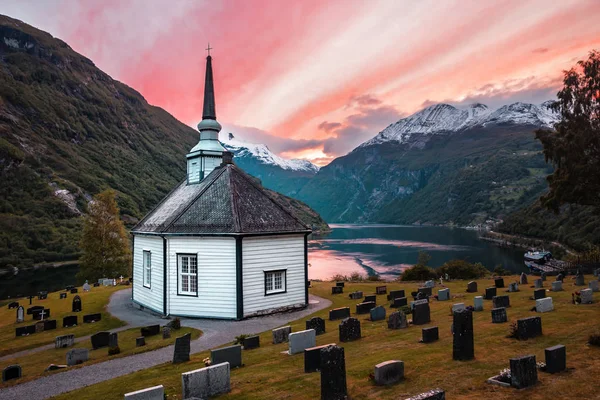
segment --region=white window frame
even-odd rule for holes
[[[142,259],[143,282],[143,286],[147,288],[151,288],[152,263],[151,258],[151,251],[147,250],[143,250]]]
[[[264,271],[265,277],[265,296],[270,295],[283,293],[287,293],[287,281],[286,276],[287,270],[283,269],[278,270],[274,270]]]
[[[191,296],[198,297],[198,258],[197,254],[177,254],[177,261],[178,295],[183,296]],[[195,273],[193,267],[195,262]]]

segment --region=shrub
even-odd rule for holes
[[[494,275],[499,276],[504,276],[511,275],[511,272],[507,270],[500,265],[497,265],[494,269],[493,271]]]
[[[412,311],[410,306],[408,305],[404,306],[402,306],[398,308],[398,311],[402,311],[405,315],[409,315],[412,314]]]
[[[363,276],[358,272],[353,272],[350,276],[350,280],[353,282],[360,282],[364,280]]]
[[[115,355],[120,353],[121,352],[119,346],[113,346],[115,347],[110,347],[108,350],[108,355]]]
[[[332,276],[330,280],[335,282],[336,281],[349,281],[349,280],[348,276],[340,274],[336,274]]]
[[[446,273],[452,279],[474,279],[483,277],[487,275],[488,273],[487,269],[480,263],[470,263],[464,260],[450,260],[437,270],[439,276],[445,276]]]
[[[382,280],[380,276],[381,275],[376,274],[374,275],[369,275],[367,278],[368,281],[380,281]]]
[[[518,338],[518,329],[517,322],[515,321],[511,323],[509,327],[509,333],[507,337],[508,338]]]
[[[238,344],[242,344],[243,346],[243,341],[247,338],[253,335],[246,334],[242,334],[235,337],[234,345]]]
[[[437,276],[435,271],[431,268],[424,265],[416,265],[403,271],[402,275],[400,277],[400,281],[423,281],[433,279]]]
[[[177,317],[175,318],[167,324],[167,327],[177,330],[181,329],[181,322],[179,318]]]
[[[590,335],[589,338],[588,343],[591,345],[596,346],[600,346],[600,332],[596,332],[596,333]]]

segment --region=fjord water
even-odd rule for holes
[[[335,274],[349,275],[355,271],[364,275],[377,273],[384,279],[393,279],[399,275],[401,270],[416,264],[419,251],[426,251],[431,257],[429,266],[436,268],[453,259],[462,259],[472,262],[479,262],[492,271],[498,264],[514,272],[526,271],[523,261],[523,250],[518,248],[502,248],[480,239],[477,231],[458,228],[423,226],[376,225],[331,224],[332,232],[328,235],[312,238],[309,242],[309,279],[329,279]]]

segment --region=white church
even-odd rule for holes
[[[207,60],[202,121],[198,125],[201,140],[187,155],[187,177],[133,228],[133,302],[140,306],[168,316],[228,319],[239,319],[308,306],[307,238],[311,230],[291,213],[252,178],[233,163],[233,155],[225,150],[217,138],[222,126],[216,120],[212,64],[212,57],[208,55]]]

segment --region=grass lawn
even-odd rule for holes
[[[73,334],[77,337],[86,336],[96,332],[120,327],[126,324],[122,321],[111,316],[105,309],[111,295],[115,291],[123,289],[127,286],[92,287],[91,292],[83,292],[82,286],[77,289],[82,302],[82,312],[72,313],[72,301],[75,294],[68,293],[66,299],[59,299],[59,292],[48,293],[47,300],[39,300],[35,297],[30,306],[27,298],[14,299],[10,301],[17,301],[25,309],[24,322],[16,324],[17,309],[8,309],[8,302],[0,310],[0,356],[12,354],[20,351],[37,347],[54,342],[56,336],[68,334]],[[56,319],[57,323],[57,329],[33,334],[28,336],[15,337],[15,328],[22,326],[32,325],[39,321],[33,320],[33,316],[25,314],[28,307],[42,306],[50,310],[50,320]],[[63,317],[77,314],[79,323],[77,327],[62,328]],[[83,315],[101,313],[103,318],[99,322],[83,324]]]
[[[65,370],[59,370],[44,372],[45,368],[51,364],[66,364],[66,353],[73,348],[87,348],[90,350],[89,357],[89,361],[77,366],[70,367],[70,369],[77,368],[112,359],[150,351],[173,344],[176,338],[187,333],[191,333],[192,340],[196,339],[201,335],[201,331],[191,328],[183,327],[179,330],[173,330],[169,339],[162,339],[162,334],[146,337],[146,345],[141,347],[136,347],[136,338],[140,336],[140,328],[133,328],[118,333],[118,337],[119,347],[121,351],[118,355],[108,356],[108,348],[102,348],[92,351],[91,340],[87,340],[69,348],[47,350],[26,356],[4,361],[1,364],[5,366],[16,364],[22,365],[23,376],[21,379],[8,381],[4,384],[0,383],[0,388],[14,385],[55,373],[60,372]]]
[[[484,311],[474,313],[475,361],[452,361],[451,304],[461,302],[472,305],[475,294],[465,292],[467,281],[455,281],[447,283],[455,299],[445,302],[431,301],[431,323],[423,326],[411,326],[407,329],[389,331],[386,321],[370,322],[365,315],[358,316],[362,326],[362,340],[341,344],[345,349],[348,391],[351,399],[402,399],[436,387],[444,389],[449,399],[505,399],[594,398],[600,389],[600,348],[586,345],[588,336],[600,328],[600,294],[594,293],[595,304],[589,305],[571,305],[571,292],[576,289],[570,279],[564,282],[565,292],[548,293],[554,300],[555,311],[541,314],[544,335],[528,341],[519,341],[507,338],[510,323],[519,318],[536,315],[531,309],[536,303],[530,299],[534,290],[528,286],[521,286],[521,292],[510,293],[511,306],[508,310],[509,323],[491,324],[492,301],[484,301]],[[303,354],[292,356],[281,353],[287,349],[287,344],[271,345],[271,331],[261,333],[261,348],[243,352],[244,367],[232,371],[231,380],[232,392],[219,398],[262,399],[320,399],[320,373],[304,374],[303,369]],[[190,362],[176,365],[166,364],[87,387],[58,397],[58,399],[76,399],[121,398],[125,393],[160,384],[164,386],[169,399],[181,399],[181,373],[204,367],[202,359],[208,356],[208,351],[193,355]],[[557,344],[566,344],[568,371],[554,375],[539,372],[540,383],[535,387],[519,391],[488,384],[484,381],[509,365],[509,358],[521,355],[535,354],[538,361],[544,361],[544,349]],[[374,294],[376,286],[383,283],[347,283],[343,295],[330,295],[330,282],[313,282],[312,293],[333,300],[332,308],[349,306],[354,317],[354,306],[358,301],[348,299],[348,292],[361,289],[365,294]],[[376,387],[370,378],[375,364],[391,359],[402,360],[405,364],[405,381],[390,387]],[[326,333],[317,337],[317,345],[338,342],[338,321],[328,321],[328,309],[313,314],[326,319]],[[429,344],[419,344],[422,327],[439,326],[440,340]],[[387,283],[388,290],[405,289],[408,295],[420,285],[416,283],[395,283]],[[290,324],[295,332],[305,329],[306,317]],[[478,284],[480,293],[493,284],[492,279],[479,279]],[[376,297],[390,312],[385,294]],[[505,277],[506,286],[518,277]],[[545,287],[550,287],[550,277]],[[586,282],[593,278],[586,275]]]

